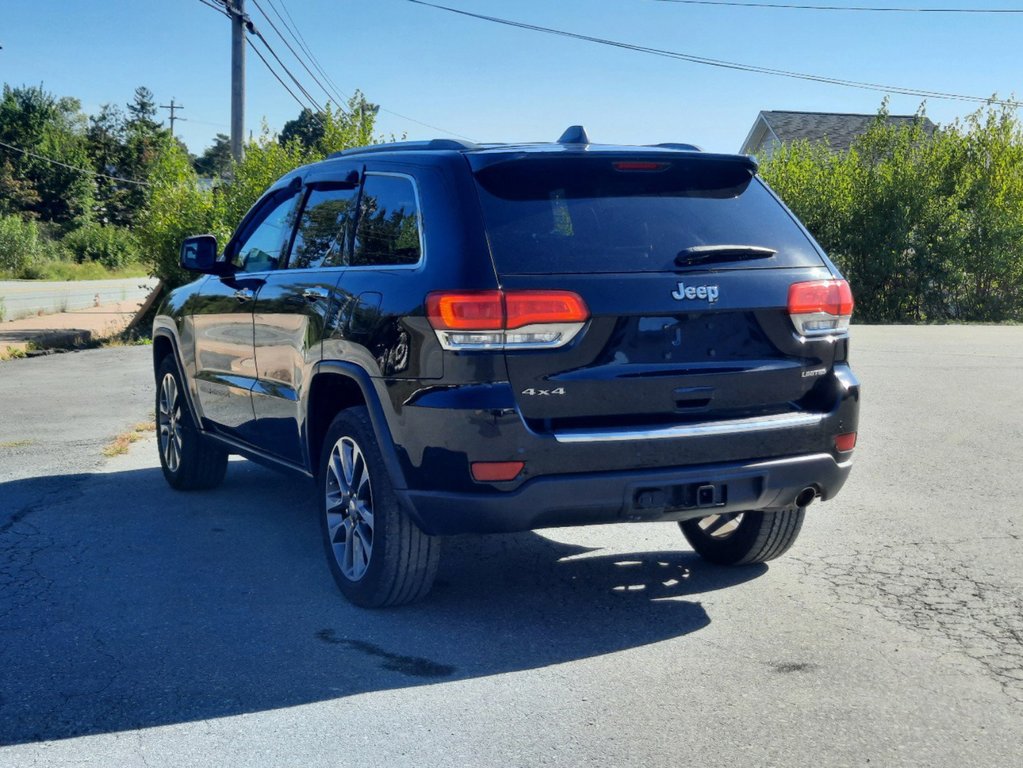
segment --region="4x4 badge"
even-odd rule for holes
[[[710,303],[714,303],[718,300],[719,292],[719,287],[715,285],[685,286],[684,282],[679,281],[677,289],[670,294],[675,300],[694,299],[699,299],[706,300]]]

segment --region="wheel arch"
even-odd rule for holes
[[[405,479],[382,404],[369,374],[356,364],[338,361],[323,361],[315,366],[308,391],[305,426],[306,448],[310,469],[314,475],[318,472],[323,441],[331,423],[340,411],[355,406],[363,406],[367,409],[378,445],[395,489],[404,489],[406,485]]]
[[[168,356],[172,356],[180,377],[189,414],[193,424],[197,430],[202,431],[201,420],[194,401],[192,388],[185,372],[176,335],[169,328],[161,327],[153,330],[153,365],[154,377],[159,371],[160,367]]]

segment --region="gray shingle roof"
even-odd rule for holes
[[[853,139],[867,130],[876,117],[876,114],[852,114],[784,111],[763,111],[761,114],[779,140],[785,143],[802,139],[816,142],[826,140],[832,149],[838,151],[848,149]],[[904,125],[912,124],[917,118],[912,115],[892,115],[888,117],[889,124]],[[923,128],[928,134],[933,133],[937,126],[927,118],[923,117]]]

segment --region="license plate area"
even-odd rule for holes
[[[630,488],[626,498],[625,518],[631,520],[651,520],[676,512],[683,512],[695,510],[707,510],[707,514],[713,514],[715,510],[727,507],[731,509],[744,504],[753,505],[760,496],[763,484],[763,477],[755,475],[729,477],[725,482],[706,479],[690,482],[655,484],[638,483]]]
[[[639,513],[650,510],[665,511],[699,508],[712,508],[725,506],[728,501],[728,484],[724,483],[696,482],[649,488],[638,488],[633,491],[632,508]]]

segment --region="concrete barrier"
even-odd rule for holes
[[[0,315],[8,321],[39,314],[51,314],[138,299],[140,301],[146,298],[157,284],[156,278],[139,277],[111,280],[91,280],[58,282],[26,280],[0,281]]]

